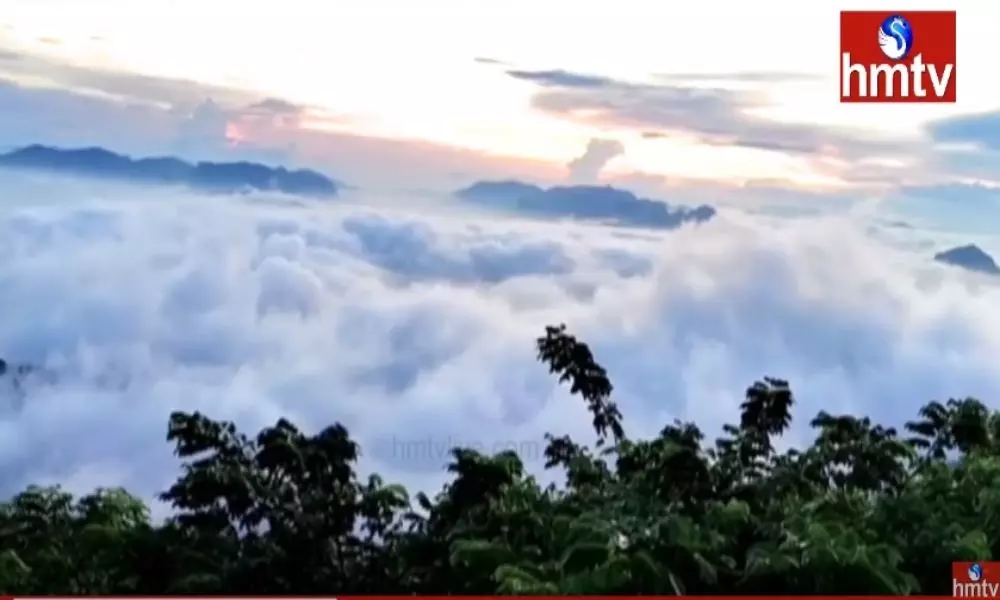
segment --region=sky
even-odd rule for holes
[[[0,393],[0,495],[32,482],[60,483],[80,492],[98,485],[125,485],[149,498],[170,483],[177,466],[163,437],[170,410],[200,410],[252,430],[286,416],[310,430],[341,420],[362,444],[364,468],[427,491],[441,485],[448,446],[467,443],[488,451],[514,446],[537,469],[545,431],[588,437],[588,414],[535,360],[532,343],[547,325],[564,322],[590,344],[611,375],[630,433],[649,436],[674,418],[695,420],[712,434],[733,417],[746,387],[764,375],[789,379],[803,412],[784,444],[808,439],[805,423],[816,411],[863,413],[899,425],[927,400],[974,395],[995,406],[1000,380],[993,358],[1000,353],[999,289],[994,281],[933,263],[934,251],[971,241],[1000,257],[1000,99],[991,38],[1000,8],[984,2],[908,3],[907,7],[958,10],[958,103],[944,107],[838,104],[838,10],[865,6],[828,2],[528,2],[388,1],[5,0],[0,17],[0,150],[38,142],[72,148],[98,145],[136,156],[174,155],[193,160],[245,160],[317,168],[353,187],[336,201],[205,197],[190,191],[1,171],[0,185],[0,358],[44,366],[58,378],[29,387],[27,396]],[[710,222],[667,232],[497,214],[457,204],[449,193],[480,179],[613,185],[674,204],[709,203],[720,211]]]
[[[12,143],[45,132],[52,140],[74,139],[66,129],[140,152],[149,152],[172,139],[179,153],[210,155],[235,148],[285,162],[300,161],[369,176],[366,154],[393,154],[400,164],[422,163],[415,173],[440,188],[495,172],[516,171],[535,178],[557,180],[567,175],[566,164],[582,155],[592,140],[607,140],[620,146],[589,179],[618,179],[667,188],[683,185],[773,183],[813,190],[850,189],[988,179],[994,166],[954,168],[957,154],[997,132],[966,126],[961,136],[939,125],[1000,110],[1000,96],[989,41],[1000,7],[970,0],[948,4],[958,12],[959,102],[953,105],[863,106],[838,104],[838,10],[864,7],[826,0],[804,3],[770,0],[753,4],[702,2],[676,6],[658,2],[490,2],[373,0],[369,2],[144,0],[9,0],[0,21],[0,77],[15,86],[3,95],[46,96],[33,101],[35,121],[6,128]],[[907,8],[943,8],[936,3],[910,2]]]

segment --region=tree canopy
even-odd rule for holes
[[[546,466],[565,479],[560,485],[541,485],[512,450],[489,456],[464,447],[451,450],[450,481],[433,497],[356,472],[360,449],[340,423],[309,435],[284,418],[252,436],[198,412],[170,414],[167,436],[182,464],[178,479],[160,498],[174,507],[171,518],[155,523],[144,501],[122,489],[101,489],[77,498],[57,487],[30,487],[0,505],[0,591],[18,594],[305,594],[322,593],[445,594],[950,594],[952,561],[992,559],[1000,550],[1000,415],[973,398],[928,403],[900,431],[859,416],[818,413],[809,423],[816,435],[810,447],[779,451],[774,443],[791,425],[795,399],[787,381],[768,377],[747,387],[738,422],[725,426],[713,442],[695,423],[669,422],[654,439],[632,439],[612,397],[613,385],[586,345],[561,327],[549,327],[537,343],[538,358],[580,399],[592,416],[596,442],[589,447],[554,433],[547,436]]]

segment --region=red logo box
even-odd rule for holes
[[[970,598],[993,599],[1000,598],[1000,562],[954,562],[952,566],[952,596],[958,598]]]
[[[878,11],[841,11],[840,19],[840,101],[848,103],[956,103],[957,74],[956,55],[956,11],[918,11],[900,12]],[[880,46],[879,34],[883,21],[894,16],[899,16],[909,22],[912,35],[912,46],[902,59],[894,60],[887,57]]]

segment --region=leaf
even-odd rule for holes
[[[499,543],[485,540],[460,540],[453,543],[450,561],[453,566],[463,565],[496,565],[513,561],[515,558],[510,549]]]
[[[593,568],[607,561],[610,557],[608,544],[590,543],[576,543],[565,550],[559,561],[558,566],[559,570],[564,573],[571,573]]]
[[[422,492],[418,492],[415,497],[420,507],[425,511],[429,512],[434,508],[432,503],[426,494]]]
[[[680,596],[685,594],[685,588],[681,582],[672,571],[668,571],[667,575],[670,585],[670,587],[674,594]]]
[[[20,557],[17,552],[12,549],[6,549],[0,553],[0,570],[4,575],[4,579],[8,578],[12,575],[27,575],[31,573],[31,569]]]

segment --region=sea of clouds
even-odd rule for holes
[[[933,264],[918,238],[899,243],[860,219],[844,215],[783,219],[725,211],[713,222],[665,233],[464,213],[444,204],[361,201],[306,203],[257,197],[228,198],[0,173],[0,358],[45,366],[58,380],[30,386],[24,398],[9,391],[0,396],[0,493],[9,493],[29,483],[61,483],[75,491],[120,484],[149,497],[169,485],[178,470],[164,437],[171,410],[195,410],[234,421],[251,432],[284,416],[308,430],[341,420],[363,447],[362,469],[428,492],[439,489],[449,446],[466,444],[488,451],[516,447],[532,467],[540,467],[544,432],[591,438],[588,413],[534,359],[534,341],[547,325],[564,322],[591,346],[612,377],[630,435],[650,435],[675,418],[696,420],[712,434],[734,416],[746,386],[765,375],[789,379],[801,403],[790,444],[808,435],[806,424],[816,411],[864,413],[899,425],[925,401],[972,394],[991,404],[999,393],[1000,289],[987,280]]]

